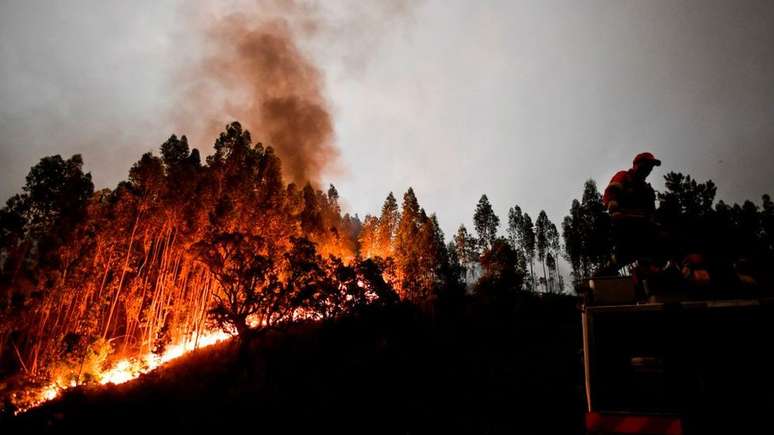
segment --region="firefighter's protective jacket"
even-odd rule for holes
[[[632,213],[652,215],[655,211],[655,192],[651,185],[643,180],[638,180],[634,173],[633,168],[625,171],[620,171],[614,175],[604,192],[603,201],[604,205],[610,209],[611,203],[615,202],[617,206],[615,211],[622,213]]]

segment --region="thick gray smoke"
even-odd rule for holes
[[[265,17],[252,13],[233,13],[206,23],[204,45],[206,52],[195,65],[180,71],[178,79],[182,90],[181,99],[175,119],[182,130],[193,129],[196,137],[212,140],[228,121],[237,120],[250,130],[254,139],[274,147],[283,162],[283,172],[289,181],[302,182],[308,181],[317,182],[325,168],[335,163],[338,152],[333,142],[334,136],[333,123],[323,91],[323,79],[321,73],[301,51],[295,42],[293,32],[287,20],[280,17]]]
[[[341,69],[356,76],[377,50],[381,36],[396,29],[390,24],[409,15],[413,7],[403,1],[381,2],[358,2],[337,4],[318,2],[263,0],[248,0],[232,5],[224,11],[219,1],[186,15],[198,38],[189,48],[195,61],[192,65],[182,62],[174,83],[180,97],[172,112],[176,130],[191,134],[196,144],[209,143],[228,122],[238,120],[250,131],[255,140],[273,146],[282,160],[284,174],[289,181],[318,183],[326,173],[339,171],[332,110],[326,97],[324,76],[316,63],[320,58],[337,59]],[[183,34],[177,37],[183,47],[189,35]]]

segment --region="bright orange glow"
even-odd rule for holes
[[[98,382],[103,385],[106,384],[121,384],[136,378],[140,375],[150,371],[193,350],[196,344],[194,340],[189,340],[179,344],[167,346],[166,350],[160,355],[152,353],[148,353],[138,359],[126,359],[118,361],[114,366],[101,374]],[[198,340],[198,348],[206,347],[224,340],[232,336],[224,331],[216,331],[200,336]]]
[[[233,335],[223,331],[212,331],[198,337],[198,339],[190,339],[178,344],[168,346],[162,354],[148,353],[139,358],[130,358],[119,360],[110,367],[99,374],[97,382],[102,385],[109,384],[123,384],[157,368],[168,362],[180,357],[198,348],[207,347],[227,339]],[[17,415],[58,397],[64,391],[77,385],[73,380],[69,384],[64,386],[60,379],[55,381],[41,389],[37,395],[38,399],[33,402],[30,406],[16,411]]]

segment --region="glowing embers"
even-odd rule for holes
[[[102,373],[98,382],[101,384],[119,384],[124,383],[136,378],[140,375],[148,372],[197,348],[206,347],[224,340],[232,336],[224,331],[216,331],[198,337],[198,340],[188,340],[182,343],[168,346],[162,354],[149,353],[138,359],[126,359],[118,361],[112,368]]]
[[[196,349],[209,346],[230,338],[233,335],[223,331],[214,331],[200,336],[193,340],[187,340],[182,343],[168,346],[162,354],[149,353],[139,358],[130,358],[119,360],[108,369],[98,374],[96,382],[102,385],[111,384],[122,384],[137,378],[142,374],[149,372],[168,362]],[[54,399],[67,389],[78,385],[72,380],[69,385],[64,385],[60,382],[55,381],[40,390],[35,401],[27,407],[17,410],[15,414],[20,414],[43,403]]]
[[[119,361],[110,369],[103,373],[99,381],[100,384],[109,384],[107,383],[119,384],[127,382],[130,380],[135,378],[147,370],[153,370],[150,368],[144,369],[138,362],[126,359]]]
[[[53,384],[44,389],[42,393],[42,398],[47,401],[48,400],[52,400],[57,397],[61,389],[54,384]]]

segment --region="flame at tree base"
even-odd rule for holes
[[[122,359],[118,361],[110,368],[98,374],[96,382],[101,385],[112,384],[116,385],[128,382],[194,350],[210,346],[223,341],[232,337],[232,334],[222,331],[210,331],[193,340],[186,340],[181,343],[167,346],[162,354],[148,353],[140,357]],[[71,380],[69,384],[64,384],[58,380],[54,381],[44,387],[36,394],[36,398],[26,406],[15,411],[13,415],[18,415],[41,405],[58,397],[66,390],[77,386],[76,382]]]

